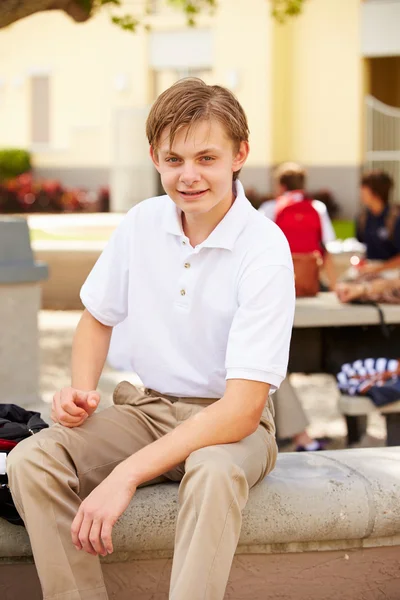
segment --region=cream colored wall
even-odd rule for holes
[[[232,84],[232,74],[237,80],[233,89],[247,112],[251,133],[251,150],[248,166],[263,167],[289,158],[310,165],[357,165],[361,160],[362,95],[363,91],[362,66],[359,50],[360,0],[307,0],[303,15],[282,26],[271,21],[268,0],[220,0],[219,9],[213,18],[202,16],[198,26],[212,27],[214,36],[214,62],[209,81],[226,85]],[[148,34],[140,31],[134,35],[122,31],[111,23],[107,14],[103,13],[85,24],[76,24],[61,12],[39,13],[0,32],[0,124],[0,145],[30,146],[29,102],[29,72],[47,71],[51,78],[51,119],[52,145],[47,151],[35,149],[36,163],[43,167],[110,167],[113,153],[113,113],[119,107],[144,107],[152,99],[148,49]],[[153,17],[152,24],[155,31],[180,29],[185,25],[183,16],[170,12]],[[124,91],[115,90],[115,77],[126,74],[130,86]]]
[[[30,146],[30,73],[40,71],[48,73],[51,79],[51,144],[48,150],[35,152],[36,162],[42,166],[109,166],[112,149],[112,125],[113,109],[122,106],[143,106],[147,101],[146,33],[139,33],[135,36],[114,27],[105,13],[86,23],[78,25],[61,12],[38,13],[0,32],[0,77],[4,80],[3,105],[0,111],[0,145]],[[127,73],[130,83],[129,90],[120,92],[115,89],[114,80],[119,73]]]
[[[247,164],[251,166],[265,166],[269,164],[272,158],[272,137],[271,133],[272,99],[271,79],[272,75],[272,25],[268,2],[264,0],[220,0],[220,9],[216,17],[215,30],[215,80],[223,85],[228,83],[227,76],[230,70],[236,70],[238,75],[238,87],[234,91],[245,110],[249,121],[251,150]]]
[[[30,72],[47,72],[51,78],[51,144],[49,148],[33,147],[36,164],[42,167],[110,167],[113,151],[113,111],[120,106],[145,107],[151,99],[151,82],[148,51],[148,34],[142,31],[135,34],[124,32],[111,23],[108,14],[104,13],[83,24],[76,24],[63,13],[52,11],[27,18],[0,32],[0,79],[4,84],[0,91],[0,146],[15,146],[30,147]],[[237,84],[232,87],[247,111],[251,132],[251,152],[248,165],[267,165],[271,160],[271,41],[272,29],[268,0],[220,0],[219,9],[213,18],[203,15],[197,25],[214,28],[214,64],[209,78],[211,82],[229,86],[237,76]],[[153,17],[151,21],[154,30],[178,30],[185,26],[184,16],[170,10]],[[130,85],[127,91],[116,91],[113,81],[119,73],[128,75]]]
[[[307,0],[303,15],[284,25],[274,25],[274,86],[276,92],[274,106],[274,162],[291,159],[310,165],[358,165],[361,160],[360,142],[362,121],[361,92],[363,84],[362,77],[362,62],[359,49],[360,27],[360,0]]]

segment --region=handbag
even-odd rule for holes
[[[322,265],[322,258],[320,252],[313,252],[311,253],[292,253],[293,264],[294,268],[295,283],[296,297],[314,297],[320,292],[320,269]]]
[[[12,404],[0,404],[0,451],[8,455],[19,442],[49,426],[41,417],[40,413],[27,410],[19,406]],[[8,484],[7,474],[0,474],[0,516],[12,524],[24,526],[24,522],[19,515],[13,501],[11,493]]]

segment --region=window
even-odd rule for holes
[[[50,79],[48,75],[35,75],[31,77],[31,142],[34,144],[50,144]]]

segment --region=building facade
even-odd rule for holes
[[[269,0],[219,0],[219,7],[214,15],[201,15],[195,29],[186,27],[184,16],[159,2],[153,2],[154,12],[148,19],[151,30],[140,29],[134,34],[118,29],[105,10],[86,23],[76,24],[62,12],[39,13],[0,31],[0,147],[18,146],[32,150],[36,170],[40,176],[56,177],[68,185],[94,187],[111,184],[113,210],[123,211],[136,202],[159,191],[159,180],[149,160],[144,125],[149,107],[159,93],[179,78],[192,75],[229,87],[238,97],[247,112],[251,133],[251,154],[242,176],[244,185],[265,192],[271,191],[271,169],[283,160],[296,160],[308,168],[310,189],[323,188],[331,190],[341,205],[343,217],[353,215],[358,202],[358,182],[362,164],[376,164],[377,156],[368,145],[374,125],[368,125],[365,97],[372,94],[385,104],[400,108],[400,37],[392,23],[400,23],[400,1],[393,0],[307,0],[303,14],[282,25],[271,19]],[[140,11],[146,0],[126,0],[124,11]],[[397,169],[394,153],[391,169]],[[393,152],[400,150],[392,140]]]

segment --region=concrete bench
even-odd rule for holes
[[[230,600],[263,600],[277,598],[288,600],[324,600],[399,599],[400,545],[400,448],[375,448],[280,455],[275,471],[251,491],[249,502],[244,512],[242,531],[225,597]],[[170,569],[178,504],[178,484],[161,484],[140,489],[114,530],[115,553],[104,560],[104,572],[111,600],[167,600]],[[0,523],[0,599],[5,600],[40,600],[41,596],[32,559],[28,537],[24,529],[12,526],[4,521]]]
[[[345,415],[348,433],[348,444],[357,443],[366,432],[368,415],[378,410],[385,419],[387,431],[386,446],[400,446],[400,400],[378,408],[374,404],[368,397],[357,396],[353,396],[342,394],[339,398],[338,407],[340,412]]]

